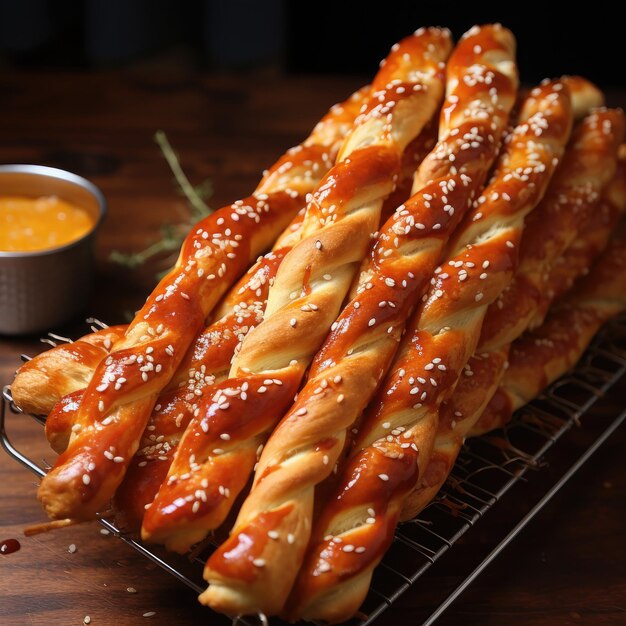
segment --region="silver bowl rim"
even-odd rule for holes
[[[30,164],[6,164],[0,166],[0,173],[22,173],[59,179],[63,180],[83,188],[93,195],[98,204],[99,214],[94,226],[84,235],[78,239],[62,246],[52,248],[39,251],[0,251],[0,258],[22,258],[46,256],[70,249],[79,245],[95,233],[98,229],[107,213],[107,204],[104,194],[95,184],[83,177],[63,169],[46,166]]]

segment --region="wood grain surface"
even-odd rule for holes
[[[357,78],[282,78],[270,76],[213,76],[136,70],[124,72],[80,74],[7,74],[0,83],[0,163],[38,163],[66,168],[90,178],[105,192],[110,212],[97,241],[98,274],[88,312],[113,324],[141,305],[152,283],[154,268],[134,273],[112,266],[107,259],[112,248],[127,251],[143,247],[157,237],[161,223],[175,221],[184,209],[166,165],[151,137],[158,128],[166,131],[193,183],[210,177],[216,190],[210,203],[216,207],[250,193],[264,169],[287,147],[298,142],[333,101],[343,98],[361,83]],[[626,624],[626,429],[621,427],[551,503],[439,621],[440,625],[481,625]],[[45,520],[36,499],[34,476],[0,451],[0,539],[19,538],[22,550],[0,558],[0,626],[81,624],[88,614],[94,626],[121,626],[147,623],[174,625],[230,623],[198,605],[193,592],[112,536],[104,536],[96,523],[27,538],[22,535],[24,527]],[[418,586],[405,594],[379,620],[380,625],[413,624],[449,590],[457,575],[468,567],[533,504],[545,483],[558,477],[559,468],[592,441],[593,433],[583,427],[569,434],[550,459],[550,466],[535,474],[524,489],[515,490],[482,520]],[[11,415],[8,426],[15,444],[35,459],[53,459],[40,426],[28,418]],[[43,348],[36,337],[0,338],[0,384],[8,384],[23,352],[32,354]],[[617,414],[626,404],[626,384],[621,384],[601,405],[603,415]],[[79,320],[58,331],[75,336],[86,328]],[[626,103],[626,92],[612,95],[613,104]]]

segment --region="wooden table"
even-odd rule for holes
[[[210,203],[216,207],[245,195],[255,186],[261,170],[302,137],[327,108],[359,85],[355,79],[206,76],[131,71],[124,73],[82,74],[19,74],[5,76],[0,84],[0,162],[40,163],[67,168],[89,177],[102,188],[109,202],[109,215],[98,239],[99,275],[89,313],[114,323],[141,304],[153,279],[151,270],[132,274],[107,262],[111,249],[134,250],[157,238],[160,224],[175,221],[185,205],[177,194],[166,165],[151,137],[158,128],[166,131],[194,184],[209,176],[216,189]],[[626,477],[624,458],[626,434],[622,427],[501,557],[440,620],[439,624],[526,625],[626,623]],[[215,616],[200,607],[190,591],[113,537],[102,535],[96,523],[23,539],[22,528],[45,519],[35,498],[34,477],[0,452],[0,540],[16,536],[23,543],[20,552],[0,558],[0,625],[80,625],[87,614],[94,625],[160,624],[219,623]],[[432,587],[408,591],[380,620],[380,624],[414,624],[420,608],[434,603],[438,591],[449,586],[460,563],[449,558],[428,581]],[[487,516],[482,526],[458,547],[458,558],[469,563],[495,532],[501,533],[506,513],[518,514],[531,504],[532,496],[517,495]],[[13,417],[8,424],[15,443],[35,459],[52,459],[40,426],[28,419]],[[0,339],[0,383],[8,383],[23,351],[32,354],[42,348],[36,338]],[[624,406],[624,384],[606,403],[604,410],[615,413]],[[574,433],[570,445],[585,447],[585,431]],[[73,324],[59,331],[76,335],[85,326]]]

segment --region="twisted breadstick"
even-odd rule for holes
[[[450,401],[442,403],[439,416],[440,425],[445,424],[455,427],[459,417],[463,415],[480,415],[483,411],[486,403],[496,390],[506,367],[509,348],[509,343],[500,348],[487,352],[479,351],[472,356],[465,369],[465,374],[460,380]],[[602,106],[604,102],[604,97],[601,91],[586,79],[576,76],[566,76],[561,79],[569,89],[574,119],[579,120],[589,113],[590,109]],[[448,460],[445,456],[440,463],[436,454],[426,470],[430,476],[424,479],[437,484],[441,477],[447,472]],[[406,518],[413,517],[416,512],[409,508],[401,517]],[[546,302],[547,290],[543,290],[540,296]],[[467,434],[473,434],[478,424]],[[561,262],[558,257],[555,263]]]
[[[258,449],[292,400],[308,364],[336,316],[357,267],[369,247],[371,233],[376,230],[383,201],[392,190],[399,170],[402,151],[424,126],[440,101],[442,89],[442,62],[449,54],[450,42],[448,31],[424,29],[395,46],[374,80],[371,97],[342,148],[336,165],[327,175],[311,198],[304,220],[302,241],[285,257],[270,292],[264,320],[245,340],[234,360],[228,380],[216,387],[212,402],[190,423],[180,444],[168,476],[144,518],[142,534],[146,540],[164,542],[169,549],[184,550],[222,522],[253,469]]]
[[[479,423],[486,428],[488,423],[494,429],[508,422],[513,412],[537,396],[548,385],[572,368],[577,362],[601,326],[608,320],[626,309],[626,231],[623,224],[581,283],[577,285],[564,301],[555,306],[543,324],[531,332],[527,333],[513,343],[509,356],[509,366],[496,393],[489,403]]]
[[[275,243],[273,252],[258,260],[224,299],[213,316],[216,320],[198,335],[172,379],[159,396],[137,451],[115,496],[116,522],[128,529],[139,528],[146,505],[152,501],[169,468],[176,447],[198,404],[198,396],[202,396],[212,385],[226,378],[232,356],[247,333],[262,320],[267,298],[267,293],[282,259],[300,238],[303,215],[302,210]],[[81,389],[63,397],[52,409],[46,421],[46,434],[53,448],[60,453],[67,447],[72,428],[83,393]],[[430,123],[408,147],[403,157],[400,192],[411,184],[416,163],[421,162],[437,139]],[[81,362],[77,354],[75,366],[79,368],[86,386],[98,361]],[[84,340],[97,341],[97,335],[87,335]],[[32,378],[40,384],[41,370]],[[119,336],[127,328],[119,326]],[[52,353],[62,347],[48,351]]]
[[[125,330],[124,325],[105,328],[84,336],[74,342],[63,343],[36,356],[18,369],[11,387],[13,402],[24,411],[39,415],[47,415],[55,404],[65,395],[85,387],[90,379],[97,364],[108,355],[114,343],[122,337]]]
[[[283,605],[299,568],[309,536],[315,487],[330,474],[344,445],[347,430],[368,403],[396,350],[407,317],[427,287],[427,281],[441,257],[447,238],[481,189],[496,156],[517,89],[513,35],[501,26],[487,26],[474,31],[460,42],[448,61],[446,73],[447,94],[440,123],[438,144],[419,167],[415,179],[420,182],[417,191],[382,227],[362,275],[360,288],[334,323],[332,331],[313,361],[305,387],[268,441],[259,462],[252,491],[244,503],[229,540],[209,559],[204,576],[212,584],[201,599],[221,610],[247,612],[255,610],[269,612]],[[261,571],[252,578],[238,575],[254,559],[266,562]],[[278,540],[247,545],[245,537],[258,535],[261,530],[275,534]],[[275,516],[272,525],[267,529],[267,515]]]
[[[505,366],[508,347],[527,327],[541,301],[545,274],[578,235],[579,230],[585,228],[599,203],[602,189],[615,173],[617,149],[624,136],[624,118],[620,110],[598,110],[585,117],[575,129],[562,162],[542,203],[527,219],[520,252],[520,263],[512,283],[487,311],[477,352],[479,358],[470,360],[452,396],[439,412],[438,440],[418,487],[405,502],[401,518],[407,519],[416,515],[437,493],[453,466],[464,439],[479,418],[491,396],[497,387]],[[467,377],[476,380],[467,383]]]
[[[605,102],[603,93],[597,86],[581,76],[563,76],[561,79],[567,86],[570,92],[574,120],[578,121],[588,114],[592,110],[604,106]]]
[[[222,302],[216,314],[217,321],[208,327],[198,338],[166,390],[160,395],[137,452],[115,497],[116,521],[128,528],[139,528],[146,506],[152,502],[167,473],[179,441],[198,405],[199,397],[207,393],[211,386],[226,379],[232,357],[249,331],[261,322],[267,301],[267,295],[282,259],[300,238],[303,215],[299,215],[276,242],[274,252],[260,259]],[[437,137],[430,124],[407,148],[404,155],[400,180],[405,189],[407,179],[411,184],[416,164],[422,161]]]
[[[160,394],[136,453],[124,479],[117,491],[114,501],[117,521],[127,528],[139,529],[147,505],[152,502],[169,469],[177,446],[189,422],[198,410],[202,397],[210,393],[213,386],[227,378],[232,357],[248,332],[261,322],[270,285],[274,280],[278,267],[291,247],[282,247],[260,258],[233,290],[229,299],[223,302],[220,308],[225,313],[199,335],[191,351],[187,353],[173,380],[178,382]]]
[[[47,415],[46,431],[51,447],[60,454],[67,447],[77,409],[82,398],[82,391],[88,384],[98,363],[106,357],[114,343],[123,336],[128,326],[121,325],[96,331],[68,344],[64,343],[36,356],[17,371],[12,387],[14,402],[26,412]],[[214,328],[209,327],[197,337],[188,353],[202,358],[204,346],[211,345],[214,351],[222,344],[221,332],[232,335],[232,325],[223,318],[227,316],[240,317],[234,311],[254,307],[259,323],[265,308],[266,293],[278,267],[277,263],[300,238],[304,208],[274,243],[274,256],[260,262],[262,266],[255,264],[223,300],[213,318],[222,321]],[[397,189],[388,197],[383,206],[383,218],[388,217],[403,199],[409,196],[415,169],[432,148],[436,140],[436,125],[430,123],[407,148],[402,159],[402,170]],[[189,368],[200,369],[204,363],[186,358],[162,393],[178,388],[186,379]],[[223,348],[220,352],[225,364],[233,355]],[[236,333],[242,338],[241,328],[247,328],[243,323]],[[319,176],[327,173],[318,169]],[[318,179],[311,178],[312,185]],[[252,285],[258,285],[251,291]]]
[[[436,270],[427,298],[412,320],[393,366],[359,427],[354,451],[341,475],[337,489],[320,515],[307,556],[291,598],[290,617],[342,621],[354,613],[365,596],[373,571],[389,545],[405,498],[416,485],[436,435],[438,408],[442,400],[452,392],[458,376],[477,343],[485,310],[512,278],[524,216],[535,207],[543,195],[570,133],[571,115],[569,93],[561,82],[546,83],[522,104],[519,123],[509,138],[493,179],[484,191],[450,243],[451,254],[446,262]]]
[[[168,421],[171,415],[183,431],[190,418],[185,414],[196,409],[184,399],[189,393],[187,386],[195,396],[201,395],[206,383],[226,377],[234,351],[249,329],[261,321],[269,288],[281,261],[299,237],[301,230],[302,215],[298,214],[277,240],[273,251],[259,258],[224,298],[213,316],[215,321],[198,334],[173,377],[160,394],[156,406],[164,406]],[[77,357],[71,364],[83,374],[82,387],[64,396],[52,408],[46,420],[46,435],[53,449],[60,453],[67,447],[84,391],[98,362],[90,369],[91,362],[81,360]],[[154,426],[154,413],[149,424],[150,440],[141,443],[142,448],[162,435],[171,437],[173,425],[168,424],[166,428],[167,434],[159,432],[158,425]],[[41,380],[43,368],[38,365],[32,377],[36,380]],[[36,359],[45,359],[48,354],[52,355],[59,347],[39,355]],[[90,341],[97,340],[98,333],[82,338]],[[173,443],[167,440],[162,447],[166,448]],[[122,334],[128,327],[118,326]],[[205,376],[199,378],[201,371]]]
[[[513,340],[528,326],[537,302],[541,297],[543,279],[547,271],[585,227],[598,205],[601,190],[614,176],[616,165],[616,153],[623,136],[623,114],[620,110],[600,109],[586,116],[576,128],[566,157],[552,190],[541,211],[535,212],[528,217],[525,236],[522,244],[521,263],[513,283],[501,296],[485,317],[479,349],[483,351],[489,351]]]
[[[587,273],[596,258],[606,247],[612,234],[620,219],[626,210],[626,144],[622,144],[619,149],[617,167],[614,177],[602,192],[602,200],[585,229],[564,253],[552,266],[545,280],[542,296],[535,313],[529,323],[528,327],[531,331],[542,324],[552,303],[569,291],[579,277]]]
[[[623,144],[615,176],[603,192],[603,201],[588,227],[552,268],[547,278],[544,296],[533,322],[532,329],[537,331],[516,340],[511,346],[507,368],[497,372],[495,379],[500,385],[494,395],[492,385],[485,385],[484,371],[473,371],[477,386],[482,386],[482,390],[476,389],[475,394],[487,397],[488,403],[482,414],[468,435],[476,436],[502,426],[509,420],[515,410],[538,394],[541,389],[572,366],[599,326],[606,317],[597,317],[593,323],[586,317],[584,323],[574,325],[570,333],[580,326],[586,330],[581,331],[580,341],[571,342],[571,351],[562,355],[557,349],[565,344],[561,343],[560,335],[552,334],[553,325],[547,329],[542,326],[552,302],[569,292],[577,278],[588,274],[596,259],[606,247],[621,217],[626,211],[626,151]],[[546,370],[551,373],[543,385],[543,365],[525,381],[517,377],[526,362],[546,363]],[[537,348],[532,347],[532,340],[527,337],[537,338]],[[598,268],[606,265],[610,261],[598,261]],[[555,349],[548,355],[545,350],[551,345]],[[552,337],[554,341],[543,341],[540,337]],[[582,283],[589,285],[592,279],[585,278]],[[560,314],[556,318],[565,319],[569,314]],[[592,269],[593,276],[604,270]],[[535,356],[526,358],[528,351]],[[611,253],[605,252],[602,259]],[[566,302],[571,303],[573,295]],[[560,310],[561,305],[557,303],[556,307]],[[484,399],[477,405],[484,404]]]
[[[345,135],[353,120],[352,107],[359,104],[362,94],[357,94],[353,103],[333,108],[302,145],[289,151],[266,173],[253,195],[220,210],[203,220],[184,242],[176,265],[159,284],[110,355],[98,367],[84,394],[69,445],[40,485],[39,497],[47,513],[54,518],[89,519],[110,500],[125,473],[127,466],[135,452],[157,396],[169,381],[203,322],[228,287],[259,253],[268,247],[301,206],[299,197],[311,189],[311,180],[317,177],[316,171],[330,165],[333,148]]]

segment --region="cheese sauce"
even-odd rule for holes
[[[94,227],[94,220],[88,211],[54,196],[35,198],[12,196],[0,196],[0,251],[21,252],[40,251],[59,247],[80,239]]]

